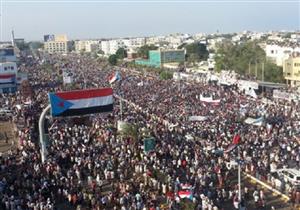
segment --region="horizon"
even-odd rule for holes
[[[45,34],[66,34],[69,40],[102,39],[110,39],[134,37],[142,37],[165,36],[171,34],[181,33],[186,34],[194,34],[201,33],[210,34],[218,32],[221,34],[238,33],[244,31],[264,32],[275,31],[298,31],[300,28],[300,1],[264,1],[260,2],[253,0],[231,1],[225,0],[221,0],[209,2],[199,0],[186,3],[180,1],[152,0],[145,0],[141,2],[129,0],[113,0],[109,2],[101,0],[84,2],[80,0],[78,1],[69,1],[63,0],[60,2],[53,0],[42,0],[36,1],[22,0],[11,0],[13,1],[2,0],[2,15],[1,34],[4,40],[11,40],[11,31],[14,30],[16,38],[23,38],[27,41],[42,41]]]

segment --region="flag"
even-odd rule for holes
[[[116,72],[110,76],[109,79],[109,83],[111,84],[117,81],[120,81],[121,80],[121,76],[119,72]]]
[[[235,145],[239,144],[241,139],[239,134],[236,134],[233,139],[233,144]]]
[[[257,126],[261,126],[263,122],[263,117],[257,118],[258,119],[248,117],[245,121],[246,124],[256,125]]]
[[[267,131],[269,135],[272,131],[273,127],[273,125],[268,123],[267,126]]]
[[[0,84],[9,83],[14,83],[16,78],[16,75],[14,74],[2,74],[4,75],[0,75]]]
[[[191,191],[189,190],[182,190],[178,192],[178,196],[182,199],[187,198],[191,200],[193,199],[193,196]]]
[[[224,153],[228,153],[234,150],[237,146],[236,144],[230,144],[226,150],[225,149]]]
[[[181,184],[181,189],[186,190],[190,190],[192,187],[192,185],[188,184]]]
[[[96,113],[107,112],[111,112],[113,109],[113,90],[110,88],[106,88],[102,89],[81,90],[66,92],[49,93],[49,100],[50,100],[52,116],[74,116],[90,114]]]

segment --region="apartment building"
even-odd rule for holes
[[[69,50],[69,43],[66,35],[45,35],[44,38],[44,50],[49,53],[59,53],[64,54],[68,52]]]
[[[294,87],[295,86],[300,86],[300,54],[294,53],[294,54],[284,61],[283,69],[283,73],[287,83],[288,84]]]

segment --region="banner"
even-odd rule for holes
[[[131,124],[127,122],[123,121],[118,121],[117,124],[117,130],[118,132],[122,132],[126,130],[127,130],[128,127],[132,125]]]
[[[292,100],[293,99],[293,95],[289,93],[278,90],[273,90],[273,98],[276,99]]]
[[[213,99],[212,96],[208,96],[208,97],[200,95],[200,101],[208,103],[219,104],[220,103],[220,99],[216,100]]]
[[[144,150],[146,153],[154,150],[155,148],[155,138],[153,137],[148,138],[144,139]]]
[[[248,117],[245,121],[246,124],[256,125],[257,126],[261,126],[263,122],[263,117],[257,118],[258,119]]]
[[[66,84],[71,84],[73,81],[73,73],[68,70],[63,70],[63,83]]]
[[[243,90],[247,90],[252,89],[257,90],[259,87],[258,83],[253,81],[242,80],[238,80],[238,86],[241,91]]]
[[[190,116],[189,119],[189,121],[205,121],[207,118],[207,116]]]

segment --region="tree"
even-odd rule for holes
[[[266,55],[264,50],[259,46],[257,42],[248,41],[239,45],[235,45],[230,42],[225,42],[217,46],[217,51],[215,59],[216,63],[215,67],[217,71],[224,70],[233,70],[242,75],[249,74],[249,64],[250,66],[250,70],[255,68],[256,64],[258,67],[257,73],[258,79],[262,79],[262,63],[264,63],[264,80],[272,82],[283,82],[283,75],[282,68],[277,66],[266,59]],[[253,69],[250,74],[254,75]]]
[[[44,43],[36,41],[32,41],[34,42],[29,42],[29,47],[34,50],[40,49],[44,47]]]
[[[124,48],[120,48],[115,52],[117,53],[115,53],[118,59],[125,59],[123,58],[127,57],[127,52]]]
[[[187,44],[183,44],[177,48],[182,49],[186,49],[186,59],[191,62],[197,62],[205,60],[207,60],[209,53],[205,45],[201,43],[195,42],[196,43]]]
[[[16,44],[17,48],[21,51],[28,50],[29,48],[29,43],[23,42],[16,42]]]
[[[158,48],[158,47],[152,44],[153,45],[145,45],[139,48],[138,51],[138,56],[144,58],[146,58],[147,60],[149,53],[149,51],[152,50],[157,50]]]
[[[270,81],[278,83],[280,83],[284,82],[283,69],[283,68],[278,66],[275,64],[270,62],[266,62],[264,68],[264,80],[266,81]],[[258,77],[258,79],[262,78],[260,74]]]
[[[121,133],[120,134],[126,137],[129,137],[136,141],[138,140],[138,129],[137,125],[133,124],[129,124],[129,123],[123,126],[125,127],[123,128]]]
[[[160,79],[165,80],[172,79],[173,77],[173,73],[168,71],[162,71],[162,73],[161,71],[159,75]]]
[[[116,65],[117,63],[117,57],[114,53],[113,55],[110,55],[108,59],[109,63],[112,65]]]

